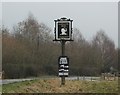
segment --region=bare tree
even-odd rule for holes
[[[98,58],[94,58],[98,60],[99,61],[95,61],[100,63],[98,63],[100,67],[101,65],[102,67],[100,68],[104,69],[101,71],[105,72],[109,72],[110,67],[113,63],[112,64],[113,60],[112,59],[114,55],[115,50],[115,46],[113,41],[107,36],[103,30],[101,30],[98,32],[97,33],[93,40],[93,45],[94,51],[95,49],[98,56],[95,56]]]

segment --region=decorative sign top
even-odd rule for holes
[[[55,21],[55,41],[65,40],[68,41],[72,41],[72,21],[74,21],[66,18],[61,18],[56,20]]]

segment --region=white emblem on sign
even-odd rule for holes
[[[63,28],[61,30],[61,34],[59,35],[68,35],[66,33],[67,29]]]
[[[67,64],[67,58],[61,58],[60,60],[60,64]]]

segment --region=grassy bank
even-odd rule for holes
[[[81,81],[73,80],[75,81],[71,80],[66,80],[66,84],[63,86],[60,85],[61,81],[58,79],[41,79],[41,80],[25,81],[26,82],[15,83],[11,84],[3,85],[3,93],[117,93],[118,89],[118,82],[116,81]]]

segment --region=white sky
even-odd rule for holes
[[[119,0],[0,0],[3,2],[119,2]]]
[[[11,28],[20,21],[21,21],[27,18],[29,12],[33,13],[33,14],[39,22],[43,22],[53,29],[54,27],[54,19],[57,19],[64,16],[68,18],[73,19],[73,23],[74,27],[78,28],[85,38],[85,39],[90,40],[96,33],[98,31],[101,29],[105,31],[108,36],[115,42],[116,46],[118,46],[118,3],[116,2],[80,2],[74,3],[66,2],[53,2],[49,3],[49,2],[44,3],[40,2],[34,3],[36,2],[31,3],[27,2],[28,3],[14,3],[16,2],[12,3],[3,3],[2,6],[2,16],[3,24],[8,27]],[[3,2],[6,1],[10,1],[8,0],[2,0]],[[110,0],[113,1],[118,1],[116,0]],[[96,0],[91,0],[94,1]],[[0,8],[1,10],[1,5]],[[99,1],[101,0],[97,0]],[[104,0],[106,1],[108,0]]]

